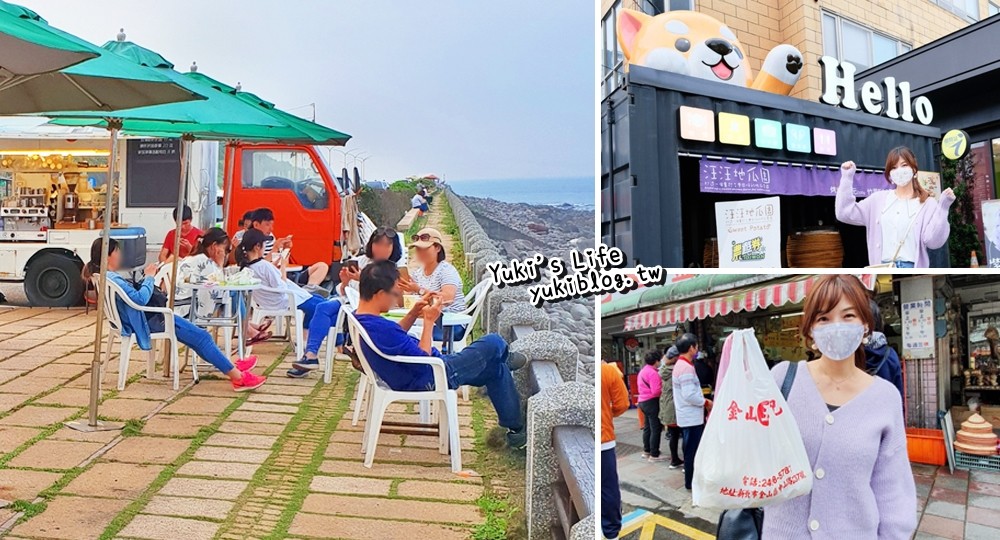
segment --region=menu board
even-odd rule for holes
[[[127,141],[126,166],[126,199],[128,207],[176,207],[180,180],[180,139],[154,138],[156,139],[131,139]]]
[[[720,268],[775,268],[781,266],[780,197],[770,197],[747,200],[715,203]]]

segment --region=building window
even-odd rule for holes
[[[954,13],[959,16],[972,21],[979,21],[979,0],[930,0],[935,4]]]
[[[989,1],[988,6],[988,16],[992,16],[997,14],[1000,13],[1000,6]]]
[[[881,34],[840,17],[823,11],[823,42],[824,54],[855,65],[861,71],[889,60],[911,50],[910,45],[887,35]]]
[[[602,79],[603,95],[607,96],[620,85],[624,74],[624,56],[617,43],[616,28],[617,17],[622,7],[622,0],[616,0],[609,9],[602,20],[602,39],[603,43],[602,72]],[[694,10],[694,0],[627,0],[626,7],[639,10],[651,15],[657,15],[665,11],[686,10]]]

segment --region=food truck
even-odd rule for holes
[[[99,237],[105,218],[112,219],[112,236],[122,242],[127,267],[141,267],[148,258],[147,250],[158,253],[166,233],[174,227],[172,212],[176,205],[178,180],[180,175],[179,141],[175,139],[144,139],[123,137],[119,145],[120,187],[110,212],[104,207],[108,178],[109,142],[107,130],[91,128],[75,128],[41,125],[40,119],[4,118],[0,130],[0,281],[24,282],[24,291],[31,306],[66,307],[81,303],[84,284],[80,277],[93,240]],[[214,198],[218,166],[218,145],[214,143],[194,143],[192,151],[193,165],[188,188],[188,201],[194,212],[196,225],[206,227],[215,222]]]
[[[23,282],[28,301],[32,306],[65,307],[81,303],[84,284],[79,276],[94,239],[98,238],[106,215],[112,216],[112,236],[122,242],[127,267],[136,268],[155,258],[168,231],[173,230],[180,166],[180,139],[123,137],[119,145],[119,188],[110,213],[103,207],[108,183],[109,133],[103,129],[41,125],[39,119],[3,118],[0,127],[0,281]],[[269,206],[276,216],[278,235],[295,234],[292,262],[306,266],[321,261],[332,265],[349,251],[342,241],[348,228],[342,224],[344,194],[360,189],[360,179],[356,169],[351,180],[346,170],[336,177],[315,147],[308,145],[233,143],[226,146],[221,160],[219,142],[196,142],[192,144],[192,167],[188,176],[187,203],[192,208],[194,225],[204,230],[223,220],[216,205],[220,175],[228,188],[221,206],[225,213],[224,227],[230,235],[235,234],[244,211]],[[369,219],[358,210],[359,234],[374,228]]]

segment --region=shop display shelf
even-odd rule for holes
[[[982,470],[994,472],[1000,472],[1000,455],[986,456],[982,456],[970,454],[955,450],[955,468],[965,470]]]

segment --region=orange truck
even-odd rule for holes
[[[360,189],[360,178],[355,167],[353,183],[348,177],[345,168],[339,178],[333,174],[315,147],[306,145],[234,143],[226,146],[223,206],[224,216],[223,227],[232,236],[240,227],[240,220],[245,212],[263,207],[271,208],[275,215],[275,233],[279,236],[294,234],[294,248],[291,254],[291,263],[306,266],[319,262],[330,264],[341,260],[344,252],[342,214],[343,194]]]

